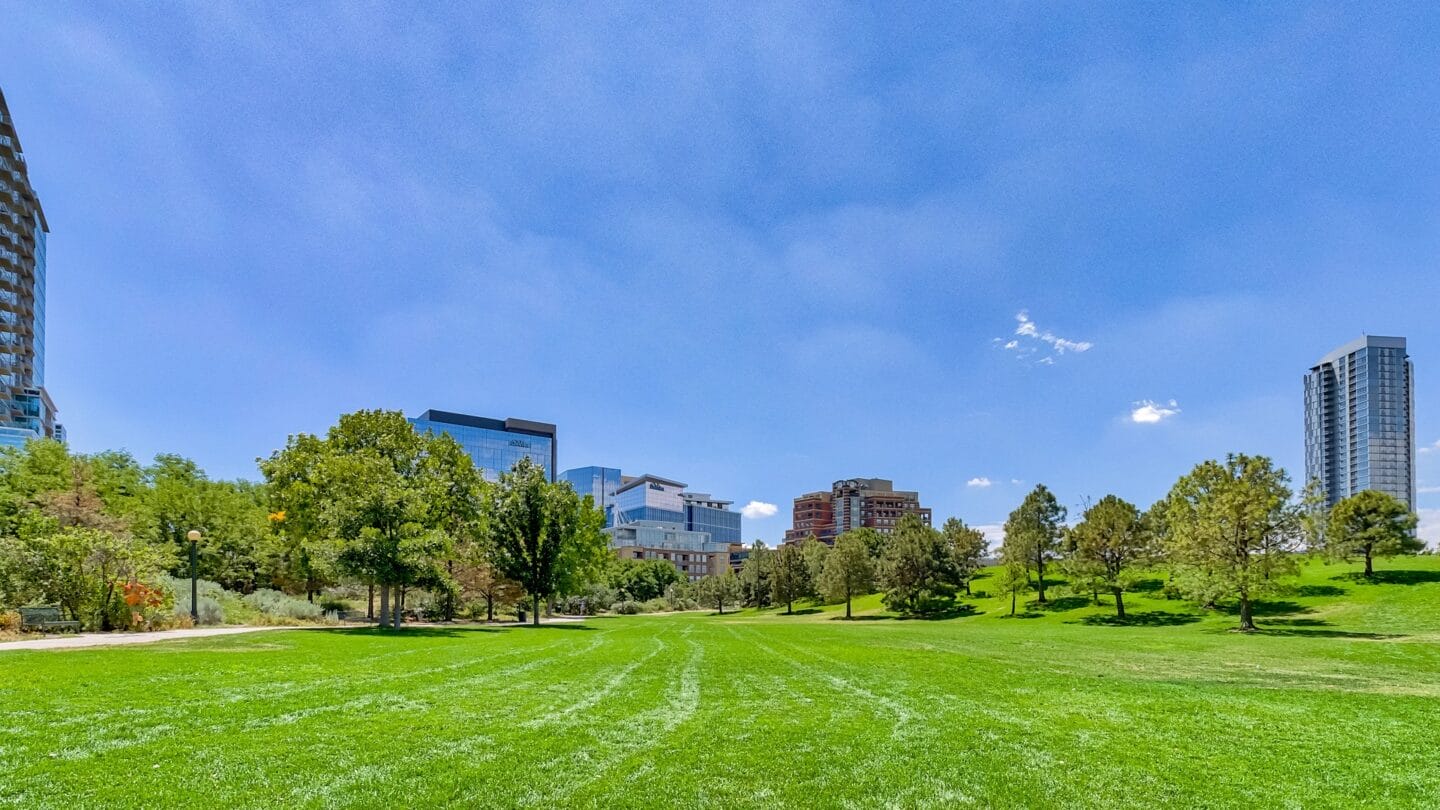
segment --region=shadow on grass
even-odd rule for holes
[[[1144,627],[1178,626],[1200,622],[1200,616],[1162,611],[1147,611],[1143,612],[1132,612],[1124,618],[1111,614],[1085,616],[1079,623],[1091,626]]]
[[[498,633],[517,628],[520,625],[489,626],[474,625],[472,626],[438,627],[428,626],[424,627],[404,626],[399,630],[374,626],[336,628],[327,630],[329,633],[348,636],[365,636],[395,638],[458,638],[480,633]],[[557,625],[541,625],[553,627]]]
[[[1305,597],[1330,597],[1341,596],[1347,593],[1346,589],[1328,585],[1300,585],[1295,591],[1298,596]]]
[[[779,611],[779,615],[793,615],[797,616],[806,615],[811,615],[823,612],[822,608],[816,607],[811,607],[809,608],[804,608],[796,609],[791,612]]]
[[[1129,590],[1133,592],[1146,593],[1153,593],[1163,590],[1164,586],[1164,581],[1159,578],[1147,578],[1135,582],[1130,586]]]
[[[1252,615],[1257,617],[1266,616],[1279,616],[1310,613],[1311,609],[1289,600],[1255,600],[1251,602]],[[1240,604],[1236,603],[1223,605],[1217,609],[1228,614],[1238,616],[1240,612]]]
[[[1313,637],[1322,638],[1345,638],[1371,640],[1382,640],[1404,638],[1404,634],[1394,634],[1348,631],[1317,626],[1328,624],[1323,622],[1318,622],[1314,625],[1282,624],[1278,622],[1268,622],[1263,626],[1258,627],[1256,633],[1261,635]]]
[[[1361,584],[1409,585],[1440,582],[1440,571],[1400,570],[1376,570],[1371,577],[1367,577],[1361,572],[1342,574],[1334,576],[1332,580],[1353,582]]]
[[[1045,614],[1029,610],[1012,614],[1008,613],[999,617],[1003,619],[1034,619],[1043,618]]]
[[[1086,607],[1092,604],[1092,600],[1085,596],[1067,596],[1056,598],[1052,598],[1043,603],[1036,600],[1032,600],[1026,603],[1027,611],[1064,612]]]
[[[949,607],[920,614],[896,617],[900,620],[913,621],[911,620],[930,621],[952,619],[961,617],[983,615],[973,605],[962,603],[957,603]]]
[[[847,619],[843,614],[831,617],[831,621],[852,622],[889,621],[894,620],[894,616],[874,615],[858,615]]]

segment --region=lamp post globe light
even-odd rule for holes
[[[190,543],[191,600],[191,617],[194,624],[198,625],[199,621],[198,612],[198,542],[202,536],[200,531],[193,529],[188,531],[186,536]]]

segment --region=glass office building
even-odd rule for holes
[[[1334,350],[1308,371],[1304,380],[1306,480],[1318,480],[1324,489],[1327,506],[1362,490],[1373,489],[1390,494],[1413,510],[1415,506],[1415,440],[1413,416],[1413,369],[1403,337],[1366,336]]]
[[[498,480],[499,473],[508,471],[523,458],[528,458],[544,468],[548,480],[555,481],[556,459],[556,425],[511,418],[500,420],[431,409],[408,421],[420,432],[444,433],[454,438],[471,457],[477,467],[488,480]]]
[[[606,512],[605,531],[615,552],[625,559],[659,559],[669,561],[692,580],[734,567],[731,556],[741,541],[741,514],[730,509],[733,502],[716,499],[706,493],[688,492],[684,483],[653,475],[627,476],[614,468],[592,466],[566,470],[558,476],[582,495],[591,495]]]
[[[565,470],[557,479],[568,483],[581,496],[590,495],[597,507],[606,513],[608,526],[611,522],[611,508],[614,502],[615,491],[623,484],[620,469],[593,466]]]
[[[45,388],[45,311],[47,222],[29,178],[25,157],[4,94],[0,91],[0,445],[23,446],[27,440],[37,438],[65,439],[64,428],[55,421],[56,409]]]

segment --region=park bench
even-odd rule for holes
[[[23,607],[19,608],[22,630],[38,629],[42,632],[58,630],[70,630],[79,631],[81,622],[62,620],[62,615],[60,609],[54,606],[43,606],[41,607]]]

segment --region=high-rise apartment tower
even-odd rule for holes
[[[1332,351],[1311,368],[1304,378],[1306,480],[1319,480],[1328,505],[1363,490],[1372,489],[1392,495],[1413,510],[1415,506],[1415,439],[1413,415],[1413,369],[1403,337],[1364,336]]]

